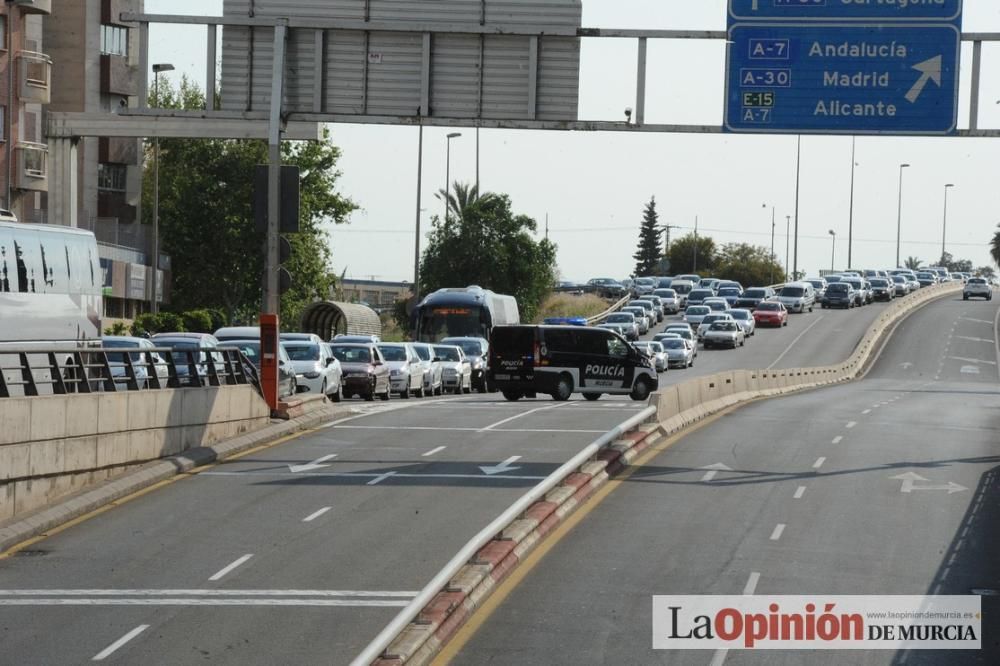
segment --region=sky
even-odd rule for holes
[[[787,226],[794,226],[796,190],[796,137],[786,135],[674,134],[483,129],[480,135],[480,189],[509,194],[515,211],[537,219],[541,238],[548,217],[550,239],[558,245],[558,266],[562,279],[580,281],[601,276],[624,278],[630,274],[644,205],[655,195],[661,224],[678,225],[673,238],[689,233],[698,219],[699,234],[712,236],[717,243],[744,242],[770,247],[772,212],[776,221],[774,254],[784,264]],[[853,267],[890,267],[895,263],[900,164],[908,163],[902,187],[901,257],[916,256],[929,265],[940,256],[946,184],[954,184],[948,195],[947,250],[980,266],[991,264],[988,243],[1000,220],[997,138],[861,137],[856,138]],[[329,225],[333,270],[353,278],[412,281],[416,210],[417,129],[409,127],[331,124],[332,139],[343,151],[339,189],[359,206],[347,225]],[[810,274],[830,268],[833,251],[837,268],[846,268],[851,189],[851,137],[803,135],[799,187],[799,268]],[[725,46],[722,40],[653,40],[649,44],[646,123],[721,125],[723,114]],[[626,107],[635,107],[636,41],[621,39],[583,39],[581,56],[579,120],[621,120]],[[726,0],[583,0],[583,27],[725,30]],[[432,216],[443,214],[443,205],[433,195],[445,185],[447,132],[462,132],[451,144],[451,181],[475,182],[475,129],[427,128],[423,137],[422,231],[427,232]],[[169,77],[184,75],[204,84],[205,29],[152,24],[150,31],[150,63],[169,62],[178,67]],[[984,43],[979,128],[1000,129],[1000,43]],[[1000,32],[1000,4],[994,0],[965,0],[963,32]],[[146,13],[222,15],[222,0],[145,0]],[[963,43],[959,127],[968,127],[972,46]]]

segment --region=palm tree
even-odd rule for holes
[[[990,252],[994,261],[1000,266],[1000,224],[998,224],[998,231],[995,233],[991,242],[991,247]]]
[[[905,262],[905,267],[911,270],[919,270],[921,267],[922,261],[916,257],[908,256]]]
[[[473,204],[490,200],[496,197],[495,193],[487,192],[480,195],[477,185],[471,184],[466,184],[456,181],[452,187],[452,192],[446,192],[442,188],[435,195],[438,199],[447,201],[448,216],[462,222],[464,218],[464,211]]]

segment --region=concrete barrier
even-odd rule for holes
[[[48,504],[62,497],[154,460],[217,443],[266,426],[270,420],[270,410],[253,387],[246,385],[136,391],[85,395],[54,395],[0,400],[0,496],[0,523]]]

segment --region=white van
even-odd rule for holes
[[[786,309],[790,313],[794,312],[803,313],[807,311],[812,313],[816,299],[815,287],[810,282],[789,282],[779,292],[776,300],[784,305]]]

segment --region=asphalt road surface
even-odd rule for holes
[[[1000,546],[1000,350],[996,341],[997,305],[957,299],[934,302],[902,323],[870,374],[863,381],[753,404],[729,413],[669,446],[599,503],[588,504],[584,518],[546,553],[524,568],[524,578],[499,589],[502,600],[492,613],[479,613],[448,654],[454,664],[1000,664]],[[983,650],[968,652],[916,651],[908,652],[653,651],[651,619],[651,595],[714,594],[971,594],[983,595]],[[730,467],[706,481],[704,467],[719,463]]]
[[[512,404],[490,394],[360,405],[361,414],[276,446],[188,475],[43,540],[0,563],[0,664],[78,664],[98,657],[109,663],[347,663],[467,540],[530,487],[607,430],[645,406],[622,398],[556,403],[546,397]],[[760,331],[744,348],[732,351],[701,351],[694,369],[660,375],[666,383],[732,368],[822,364],[845,358],[883,305],[856,310],[795,315],[786,329]]]

